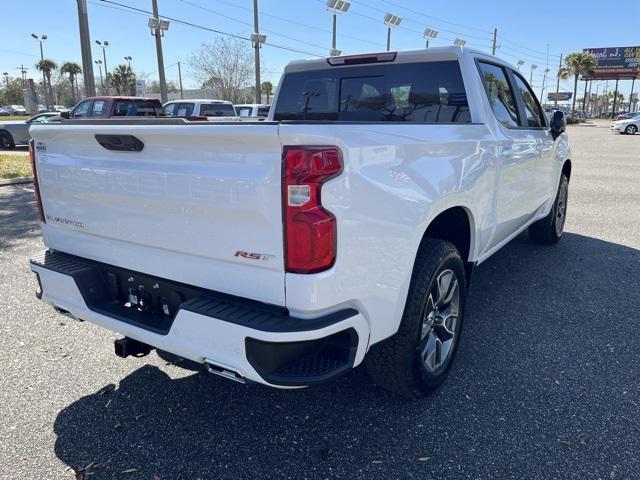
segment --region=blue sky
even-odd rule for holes
[[[460,0],[453,2],[426,0],[352,0],[351,10],[338,18],[338,47],[345,53],[385,50],[386,28],[381,20],[387,10],[403,18],[401,25],[392,32],[392,50],[423,47],[422,33],[427,26],[439,30],[439,37],[431,45],[450,45],[456,37],[466,39],[467,45],[486,50],[490,48],[493,27],[498,28],[498,55],[514,63],[519,59],[526,61],[522,68],[528,78],[532,62],[539,65],[532,80],[537,92],[541,83],[549,46],[549,69],[556,72],[560,53],[567,53],[587,47],[633,46],[640,44],[640,36],[634,20],[640,18],[640,3],[636,0],[618,0],[614,8],[592,0],[558,2],[549,0],[532,2]],[[24,64],[30,68],[30,75],[35,73],[33,65],[39,58],[39,46],[30,33],[49,35],[45,45],[45,56],[60,62],[70,60],[81,63],[76,0],[2,0],[3,19],[0,34],[0,71],[19,77],[18,66]],[[285,64],[291,59],[327,54],[331,40],[331,17],[325,8],[325,0],[260,0],[260,27],[270,43],[301,51],[296,52],[269,46],[262,48],[262,61],[269,71],[267,77],[276,83]],[[132,66],[138,74],[146,74],[148,79],[158,78],[153,37],[149,33],[146,14],[134,12],[97,0],[88,0],[91,39],[108,40],[107,61],[111,68],[129,55],[134,58]],[[160,14],[218,30],[247,37],[252,32],[252,0],[158,0]],[[189,56],[204,42],[211,41],[219,34],[173,22],[163,41],[167,79],[177,80],[177,61],[183,62],[183,79],[186,87],[197,85],[188,65]],[[151,10],[151,0],[113,0],[139,9]],[[93,59],[103,58],[100,46],[92,44]],[[630,92],[630,82],[620,82],[622,92]],[[572,89],[572,81],[565,81],[561,89]]]

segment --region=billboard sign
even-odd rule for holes
[[[592,48],[584,49],[584,51],[593,54],[596,59],[595,79],[602,78],[632,78],[640,75],[640,46],[635,46],[631,47],[620,47]]]
[[[571,92],[549,92],[548,95],[548,100],[551,101],[568,101],[572,99],[573,93]]]

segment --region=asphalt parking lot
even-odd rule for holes
[[[35,299],[36,282],[28,267],[28,257],[42,248],[31,187],[0,187],[0,479],[112,478],[139,479],[343,478],[496,479],[640,479],[640,136],[613,135],[602,122],[598,127],[569,127],[574,157],[566,235],[557,247],[534,246],[524,234],[477,269],[471,289],[462,344],[451,375],[443,387],[422,402],[405,402],[375,387],[361,368],[331,384],[299,391],[279,391],[256,385],[242,385],[207,375],[176,359],[154,353],[142,359],[118,359],[113,353],[114,334],[91,325],[66,319]]]

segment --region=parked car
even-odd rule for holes
[[[154,98],[123,96],[99,96],[95,97],[90,97],[80,102],[70,111],[59,113],[64,119],[93,119],[119,117],[147,117],[164,116],[164,112],[160,101]]]
[[[288,64],[267,122],[222,124],[187,122],[183,119],[148,119],[123,125],[101,120],[80,127],[77,122],[32,127],[36,201],[47,250],[30,260],[39,282],[39,297],[60,312],[124,334],[114,345],[117,356],[142,356],[158,348],[206,365],[211,372],[239,382],[252,381],[283,388],[306,386],[330,380],[364,361],[376,383],[406,397],[424,397],[444,381],[457,349],[472,270],[526,229],[534,243],[555,244],[563,235],[572,161],[562,111],[547,121],[534,92],[517,68],[496,57],[458,46],[297,61]],[[547,250],[530,250],[530,255],[546,255]]]
[[[5,150],[11,150],[17,145],[26,145],[30,139],[29,134],[29,129],[31,125],[41,123],[47,123],[56,117],[60,118],[57,113],[52,113],[51,112],[38,114],[25,121],[24,120],[4,121],[0,121],[0,149]]]
[[[10,105],[3,108],[6,108],[4,109],[9,111],[11,115],[19,116],[22,115],[26,115],[28,114],[24,106],[20,105]]]
[[[53,107],[53,111],[56,112],[60,112],[58,113],[65,112],[72,110],[62,105],[54,105]]]
[[[640,130],[640,112],[636,112],[633,117],[615,121],[611,123],[610,130],[622,134],[628,134],[632,135],[636,133]]]
[[[266,104],[239,104],[234,106],[234,108],[238,117],[243,118],[249,118],[255,120],[263,120],[267,118],[270,110],[270,105]]]
[[[10,116],[12,115],[11,111],[3,107],[0,107],[0,116]]]
[[[193,117],[205,117],[210,120],[225,121],[229,120],[238,121],[237,116],[232,102],[223,100],[201,99],[193,99],[191,100],[178,100],[165,103],[163,107],[166,115],[170,117],[186,118]]]
[[[616,116],[616,121],[630,119],[640,115],[640,112],[633,112],[631,113],[623,113]]]

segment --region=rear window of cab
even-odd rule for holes
[[[465,90],[458,61],[438,61],[431,62],[357,66],[353,67],[336,67],[321,70],[289,73],[285,75],[274,115],[276,121],[301,121],[404,122],[433,124],[444,123],[470,123],[471,119]]]

